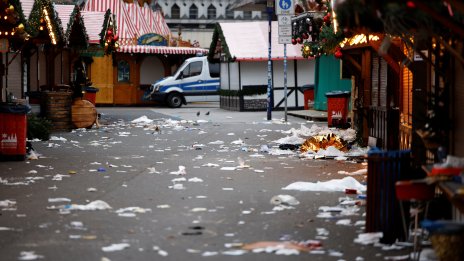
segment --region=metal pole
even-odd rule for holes
[[[284,92],[285,110],[285,115],[284,117],[286,123],[287,121],[287,44],[284,44]]]
[[[271,101],[272,91],[272,75],[271,46],[272,28],[272,17],[274,1],[272,0],[268,0],[267,4],[268,20],[268,76],[267,97],[267,120],[272,120],[272,105]]]

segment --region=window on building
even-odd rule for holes
[[[171,19],[180,19],[180,7],[176,4],[174,4],[171,8]]]
[[[198,7],[194,4],[192,4],[189,10],[189,19],[197,19],[198,17]]]
[[[244,11],[243,14],[243,19],[247,20],[251,20],[252,18],[252,11]]]
[[[130,66],[128,62],[124,60],[122,60],[118,62],[117,70],[118,68],[118,82],[129,82],[130,78]]]
[[[212,4],[208,7],[207,12],[207,18],[210,19],[216,19],[216,9]]]
[[[234,19],[234,12],[231,8],[231,5],[228,5],[226,8],[226,19]]]
[[[264,20],[268,20],[269,16],[268,12],[267,11],[263,11],[261,14],[261,19]]]

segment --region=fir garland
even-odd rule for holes
[[[333,23],[333,19],[331,16],[332,9],[331,9],[330,5],[326,5],[326,12],[324,17],[321,22],[314,19],[313,26],[321,26],[316,31],[318,32],[317,39],[304,39],[301,49],[302,55],[305,58],[309,58],[318,57],[322,55],[331,55],[340,51],[339,45],[345,37],[343,33],[339,31],[335,32]],[[322,2],[317,4],[323,4]]]
[[[108,9],[105,14],[103,28],[102,26],[102,30],[99,35],[100,37],[100,45],[105,51],[105,55],[109,55],[117,51],[119,45],[117,35],[115,38],[115,35],[117,31],[117,26],[111,16],[111,11],[112,10]],[[109,29],[112,33],[112,35],[108,35],[108,34]],[[111,26],[109,23],[111,18],[111,22],[112,20]]]
[[[76,46],[80,46],[84,49],[88,48],[89,39],[83,19],[81,15],[79,7],[76,5],[73,10],[71,14],[70,19],[68,23],[68,27],[65,36],[68,42],[68,45]],[[79,43],[72,43],[70,42],[71,38],[71,33],[73,32],[73,28],[75,25],[79,27],[82,31],[84,39],[79,39]]]
[[[59,19],[57,14],[54,9],[50,0],[35,0],[31,13],[28,20],[26,24],[26,31],[33,37],[39,36],[40,30],[41,19],[43,19],[43,9],[45,8],[49,15],[50,20],[52,24],[53,30],[56,37],[57,42],[61,42],[64,38],[63,31],[60,19]]]
[[[222,51],[225,55],[227,61],[231,62],[235,62],[235,58],[231,56],[229,49],[227,44],[221,27],[219,23],[217,23],[215,27],[215,29],[213,33],[212,42],[208,55],[208,59],[211,63],[214,59],[214,57],[218,41],[220,40],[221,44]]]
[[[20,0],[10,0],[10,2],[14,7],[16,11],[19,16],[19,19],[18,24],[23,24],[23,26],[26,22],[26,18],[25,20],[24,14]]]

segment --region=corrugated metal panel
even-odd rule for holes
[[[375,107],[379,106],[378,99],[379,101],[379,67],[380,69],[379,57],[376,53],[372,53],[372,62],[371,83],[371,106]]]
[[[402,99],[401,104],[402,122],[408,125],[412,125],[412,100],[413,76],[411,71],[405,66],[403,66],[402,73],[402,82],[401,95]],[[407,57],[411,57],[409,53],[413,51],[412,50],[408,50],[404,45],[403,50],[404,52]]]
[[[383,59],[381,59],[380,62],[380,79],[379,94],[379,98],[380,106],[385,107],[387,106],[387,98],[388,78],[388,66],[387,62]]]
[[[17,98],[22,98],[23,92],[22,88],[21,73],[21,60],[20,56],[17,56],[11,63],[8,67],[8,71],[7,80],[8,78],[7,86],[8,90],[7,88],[8,93],[13,93],[13,95]],[[10,62],[14,54],[15,53],[9,53],[8,58],[9,62]]]

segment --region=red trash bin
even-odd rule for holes
[[[92,87],[87,87],[85,88],[84,99],[90,101],[94,106],[96,103],[96,94],[99,90],[98,88]]]
[[[344,128],[347,126],[348,108],[349,100],[351,92],[347,91],[335,91],[333,92],[329,92],[325,94],[327,98],[327,105],[328,127],[334,127]]]
[[[27,120],[26,116],[29,106],[22,105],[0,104],[0,160],[24,160],[26,155],[27,124]]]
[[[313,108],[314,100],[314,85],[305,85],[300,89],[303,91],[304,97],[304,109],[306,110],[310,110],[308,109]]]

